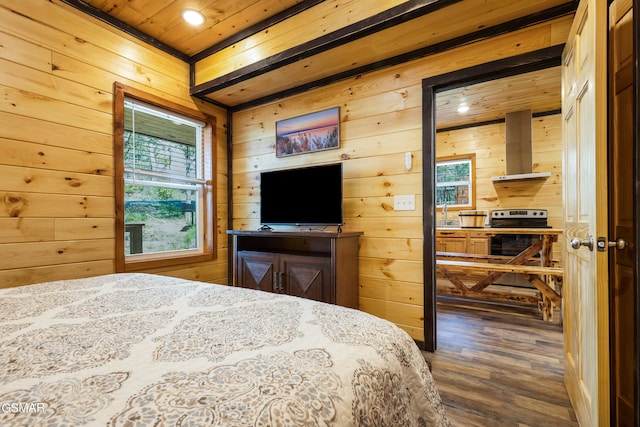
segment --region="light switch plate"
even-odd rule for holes
[[[398,195],[394,196],[394,210],[400,211],[401,210],[415,210],[415,195]]]

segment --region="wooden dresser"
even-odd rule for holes
[[[362,232],[289,232],[228,230],[227,233],[233,236],[234,286],[256,289],[264,291],[287,294],[358,309],[358,252],[359,248],[358,239]]]

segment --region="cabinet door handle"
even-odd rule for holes
[[[273,289],[280,292],[284,291],[284,272],[274,272],[273,277]]]

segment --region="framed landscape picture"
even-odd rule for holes
[[[339,107],[332,108],[276,122],[276,157],[282,157],[323,150],[339,148],[340,143],[339,128],[339,124],[340,114]]]

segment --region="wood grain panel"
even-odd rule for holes
[[[376,174],[359,178],[345,179],[343,183],[343,190],[345,197],[350,197],[389,196],[405,194],[409,194],[417,189],[421,184],[421,175],[417,173],[405,173],[407,174],[385,175],[379,176]],[[396,170],[400,172],[402,167],[396,166]]]
[[[178,104],[188,107],[192,106],[194,101],[172,93],[177,88],[188,90],[188,85],[182,82],[177,82],[171,77],[146,65],[138,65],[134,67],[125,59],[107,50],[101,50],[96,53],[95,58],[91,58],[89,62],[69,56],[63,53],[52,52],[52,74],[67,79],[80,83],[104,93],[111,93],[114,80],[133,86],[142,88],[153,95],[160,96]],[[151,82],[152,86],[148,86]]]
[[[217,257],[218,262],[214,263],[197,264],[187,265],[179,267],[166,267],[144,270],[145,273],[158,274],[192,280],[214,283],[224,285],[228,285],[232,281],[227,278],[227,250],[219,250]]]
[[[44,241],[49,241],[54,240],[54,220],[50,218],[41,219],[31,218],[0,218],[0,244],[5,243],[18,243]]]
[[[112,134],[108,133],[102,133],[76,127],[72,125],[65,125],[51,122],[34,117],[22,116],[16,114],[0,112],[0,136],[4,138],[19,141],[33,142],[51,146],[84,151],[88,153],[100,153],[112,156],[113,152]],[[29,132],[24,132],[24,129],[29,129]]]
[[[73,263],[97,260],[112,260],[114,257],[114,239],[93,239],[91,240],[86,240],[51,242],[23,243],[11,243],[3,245],[3,256],[0,260],[0,270],[9,269],[35,267],[49,265],[57,265],[67,263]],[[28,253],[31,257],[25,257],[24,253]]]
[[[3,154],[0,164],[10,164],[23,167],[48,169],[62,171],[109,176],[113,176],[113,160],[111,156],[101,154],[93,152],[54,147],[48,145],[25,142],[11,139],[0,138],[0,150]]]
[[[400,303],[405,304],[418,305],[422,305],[423,299],[423,288],[422,283],[416,283],[396,281],[387,279],[363,278],[360,284],[360,297]]]
[[[360,277],[365,278],[388,279],[398,281],[418,283],[422,283],[422,263],[418,261],[413,261],[388,258],[372,258],[360,257]]]
[[[393,322],[401,326],[405,326],[412,327],[417,329],[421,327],[423,323],[423,308],[419,305],[412,305],[390,302],[386,302],[381,300],[365,298],[360,298],[360,304],[359,309],[363,311],[388,320]],[[420,339],[414,336],[413,339]]]
[[[361,257],[382,258],[387,258],[400,259],[414,261],[422,261],[422,254],[423,242],[421,238],[377,238],[363,235],[360,239],[360,249],[359,253]]]
[[[0,191],[37,192],[41,192],[51,194],[67,194],[101,196],[113,196],[113,178],[108,176],[85,174],[80,174],[72,172],[53,171],[41,169],[37,169],[15,166],[10,166],[0,165]]]
[[[114,200],[110,197],[103,197],[76,195],[58,195],[34,193],[0,192],[0,217],[52,218],[61,217],[71,218],[76,217],[82,218],[87,217],[104,217],[109,218],[114,216]]]
[[[112,116],[108,113],[89,109],[79,105],[69,104],[68,103],[34,93],[28,93],[18,89],[0,85],[0,92],[4,93],[0,101],[0,111],[35,118],[41,120],[46,120],[69,126],[75,126],[97,132],[110,134],[112,126],[109,120]]]
[[[53,49],[49,54],[49,71],[55,76],[60,76],[71,82],[77,82],[86,85],[88,90],[92,88],[99,89],[95,94],[110,94],[113,81],[131,81],[143,86],[154,85],[148,89],[156,94],[162,93],[175,101],[179,100],[186,105],[192,105],[193,101],[171,94],[177,89],[188,91],[188,81],[177,81],[172,75],[170,69],[159,67],[166,66],[166,58],[161,60],[148,58],[149,62],[143,62],[138,64],[132,63],[130,59],[122,56],[137,51],[133,48],[122,53],[121,44],[110,45],[101,43],[101,37],[96,38],[96,44],[87,49],[86,40],[78,39],[66,39],[68,35],[59,37],[59,33],[49,30],[45,44]],[[26,21],[17,33],[23,33],[23,27],[33,28],[33,33],[25,34],[25,37],[32,37],[34,33],[40,33],[41,27],[34,27],[34,22]],[[183,63],[180,75],[188,76],[188,67]],[[87,15],[80,15],[80,19],[84,18],[86,23]],[[78,51],[74,50],[73,46],[81,47]],[[4,11],[0,9],[0,17]],[[105,39],[110,37],[104,35]],[[28,63],[25,65],[34,66]]]
[[[90,63],[100,63],[99,55],[104,49],[114,53],[123,59],[123,68],[117,67],[112,69],[125,74],[130,71],[135,71],[136,67],[152,66],[156,70],[163,70],[167,76],[174,76],[177,83],[188,84],[188,82],[175,77],[188,75],[188,64],[178,60],[133,38],[115,30],[107,24],[89,17],[84,13],[70,7],[61,2],[47,2],[39,4],[17,0],[4,0],[0,12],[0,18],[7,33],[56,52],[60,52]]]
[[[45,72],[33,69],[23,65],[0,59],[0,80],[4,85],[24,92],[37,94],[41,97],[64,102],[108,114],[112,109],[112,101],[110,93],[97,90],[79,83],[52,75],[49,71]]]
[[[345,216],[351,218],[367,217],[384,216],[390,219],[394,218],[398,219],[402,217],[420,217],[419,207],[422,206],[423,200],[421,195],[415,195],[416,210],[412,210],[398,211],[394,210],[394,196],[390,195],[381,197],[373,197],[345,198],[343,202],[343,208]]]
[[[422,237],[422,216],[416,216],[414,217],[400,217],[394,218],[376,217],[368,218],[365,222],[360,218],[346,218],[345,222],[351,230],[367,229],[366,236],[382,238],[400,238],[405,237],[418,238]]]
[[[34,283],[80,278],[112,273],[114,271],[113,260],[101,260],[75,263],[65,263],[54,267],[50,266],[45,266],[0,270],[0,288],[14,287]]]
[[[111,218],[56,218],[54,222],[54,229],[55,235],[54,240],[60,241],[69,240],[96,239],[103,239],[114,238],[114,220]]]
[[[0,57],[18,64],[22,64],[27,65],[36,70],[47,72],[51,71],[51,53],[49,49],[37,46],[6,33],[0,31]]]

